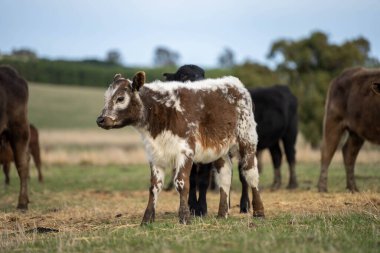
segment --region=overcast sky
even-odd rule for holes
[[[29,48],[37,52],[39,56],[55,59],[59,58],[72,59],[95,58],[104,59],[108,50],[117,49],[122,55],[124,64],[131,65],[150,66],[153,61],[154,49],[158,46],[164,46],[181,54],[180,64],[191,63],[206,67],[216,66],[218,57],[225,47],[232,48],[238,62],[248,59],[267,64],[271,62],[265,59],[272,41],[282,38],[297,39],[307,36],[313,31],[318,30],[326,32],[332,42],[339,43],[362,35],[371,42],[371,55],[380,58],[380,0],[374,0],[249,0],[164,0],[160,1],[136,0],[0,0],[0,52],[9,53],[12,49]]]

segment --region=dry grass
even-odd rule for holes
[[[16,234],[22,237],[26,230],[38,227],[55,228],[62,232],[80,232],[105,228],[114,229],[139,226],[147,201],[147,191],[119,192],[104,192],[85,190],[70,196],[58,193],[51,197],[49,201],[54,202],[59,200],[60,207],[47,210],[32,210],[25,213],[18,212],[8,213],[0,213],[0,237],[11,237]],[[330,215],[356,213],[364,213],[369,214],[378,220],[380,213],[380,194],[371,192],[365,192],[357,194],[344,193],[326,194],[298,191],[290,192],[283,190],[275,193],[264,191],[262,195],[266,210],[267,217],[272,218],[285,214],[300,215],[315,215],[326,214]],[[158,205],[156,222],[169,221],[177,223],[178,194],[174,192],[161,192]],[[209,209],[209,217],[217,214],[219,195],[215,193],[209,193],[208,199]],[[233,205],[230,211],[230,217],[250,218],[249,214],[240,214],[238,205]],[[240,195],[236,192],[232,192],[231,203],[238,203]]]
[[[131,129],[127,129],[106,131],[100,129],[96,130],[40,130],[40,139],[42,150],[42,159],[46,165],[73,165],[82,164],[105,165],[115,164],[119,165],[142,164],[147,162],[142,142],[138,133]],[[297,161],[302,162],[319,162],[320,158],[320,151],[313,149],[303,141],[301,135],[297,144]],[[380,163],[380,150],[367,144],[360,153],[357,160],[360,163]],[[342,156],[340,151],[337,151],[332,162],[342,162]],[[263,158],[265,163],[271,161],[268,151],[264,151]]]

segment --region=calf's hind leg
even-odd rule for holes
[[[189,224],[190,222],[190,212],[188,204],[188,200],[189,192],[190,181],[189,179],[190,173],[193,163],[192,159],[188,158],[189,157],[184,156],[183,160],[185,161],[181,167],[177,169],[174,181],[174,186],[175,184],[176,189],[179,193],[180,197],[179,216],[179,222],[183,224]]]
[[[253,216],[256,217],[263,217],[265,216],[264,212],[264,208],[260,195],[258,188],[259,179],[259,175],[257,165],[257,160],[254,154],[254,152],[243,152],[245,151],[241,152],[241,157],[242,173],[246,181],[251,188],[252,190],[252,202]]]
[[[229,204],[229,198],[231,182],[232,172],[232,164],[230,159],[228,155],[227,155],[223,157],[214,162],[214,166],[216,170],[216,177],[215,177],[217,185],[219,186],[220,196],[219,208],[218,215],[219,218],[227,218],[228,214]]]

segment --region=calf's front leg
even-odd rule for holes
[[[146,225],[146,224],[154,222],[155,218],[155,213],[156,205],[158,197],[159,194],[162,189],[164,182],[164,171],[159,167],[151,163],[150,165],[151,169],[151,185],[149,189],[149,199],[147,207],[145,211],[141,225]]]
[[[189,178],[191,170],[193,163],[192,159],[185,157],[185,161],[181,167],[176,170],[176,176],[175,174],[174,184],[180,196],[179,217],[179,222],[183,224],[189,224],[190,222],[190,212],[188,204],[188,199],[190,182]]]

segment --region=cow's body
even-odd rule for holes
[[[10,165],[14,160],[14,155],[10,144],[6,137],[7,136],[0,136],[0,163],[3,167],[3,171],[5,176],[5,184],[9,186],[10,179],[9,175],[10,169]],[[38,131],[34,125],[30,124],[30,134],[29,149],[29,153],[33,159],[38,172],[38,178],[39,182],[43,182],[43,176],[41,170],[40,145],[39,144]]]
[[[358,190],[355,182],[354,173],[355,162],[358,154],[365,140],[369,141],[376,144],[380,144],[380,69],[351,68],[345,71],[331,82],[326,101],[323,131],[323,136],[321,152],[321,172],[318,185],[319,192],[327,192],[327,171],[338,144],[344,132],[348,131],[348,137],[342,149],[347,178],[347,189],[353,192]]]
[[[19,76],[14,69],[7,66],[0,66],[0,136],[5,136],[11,145],[14,156],[16,168],[17,168],[20,179],[20,190],[18,206],[19,209],[27,209],[29,200],[28,199],[28,192],[27,188],[28,178],[28,172],[29,172],[27,155],[29,136],[29,125],[27,115],[28,89],[26,81]]]
[[[240,155],[243,173],[248,183],[252,188],[254,196],[253,202],[254,216],[264,216],[264,211],[258,191],[258,178],[257,161],[255,157],[257,141],[256,125],[252,111],[252,102],[248,92],[236,77],[227,77],[220,79],[209,79],[192,83],[168,82],[162,82],[158,81],[144,85],[145,74],[139,72],[132,82],[116,75],[113,83],[106,93],[106,104],[102,114],[98,119],[98,125],[106,129],[132,125],[141,133],[151,166],[151,178],[150,199],[143,220],[143,224],[154,220],[157,197],[162,188],[164,168],[177,168],[174,183],[177,190],[180,194],[180,207],[179,212],[180,222],[187,223],[190,217],[187,201],[189,190],[189,176],[193,162],[202,163],[214,162],[220,187],[221,198],[219,208],[218,216],[226,217],[228,213],[228,198],[231,181],[231,171],[232,167],[229,155],[230,151]]]

